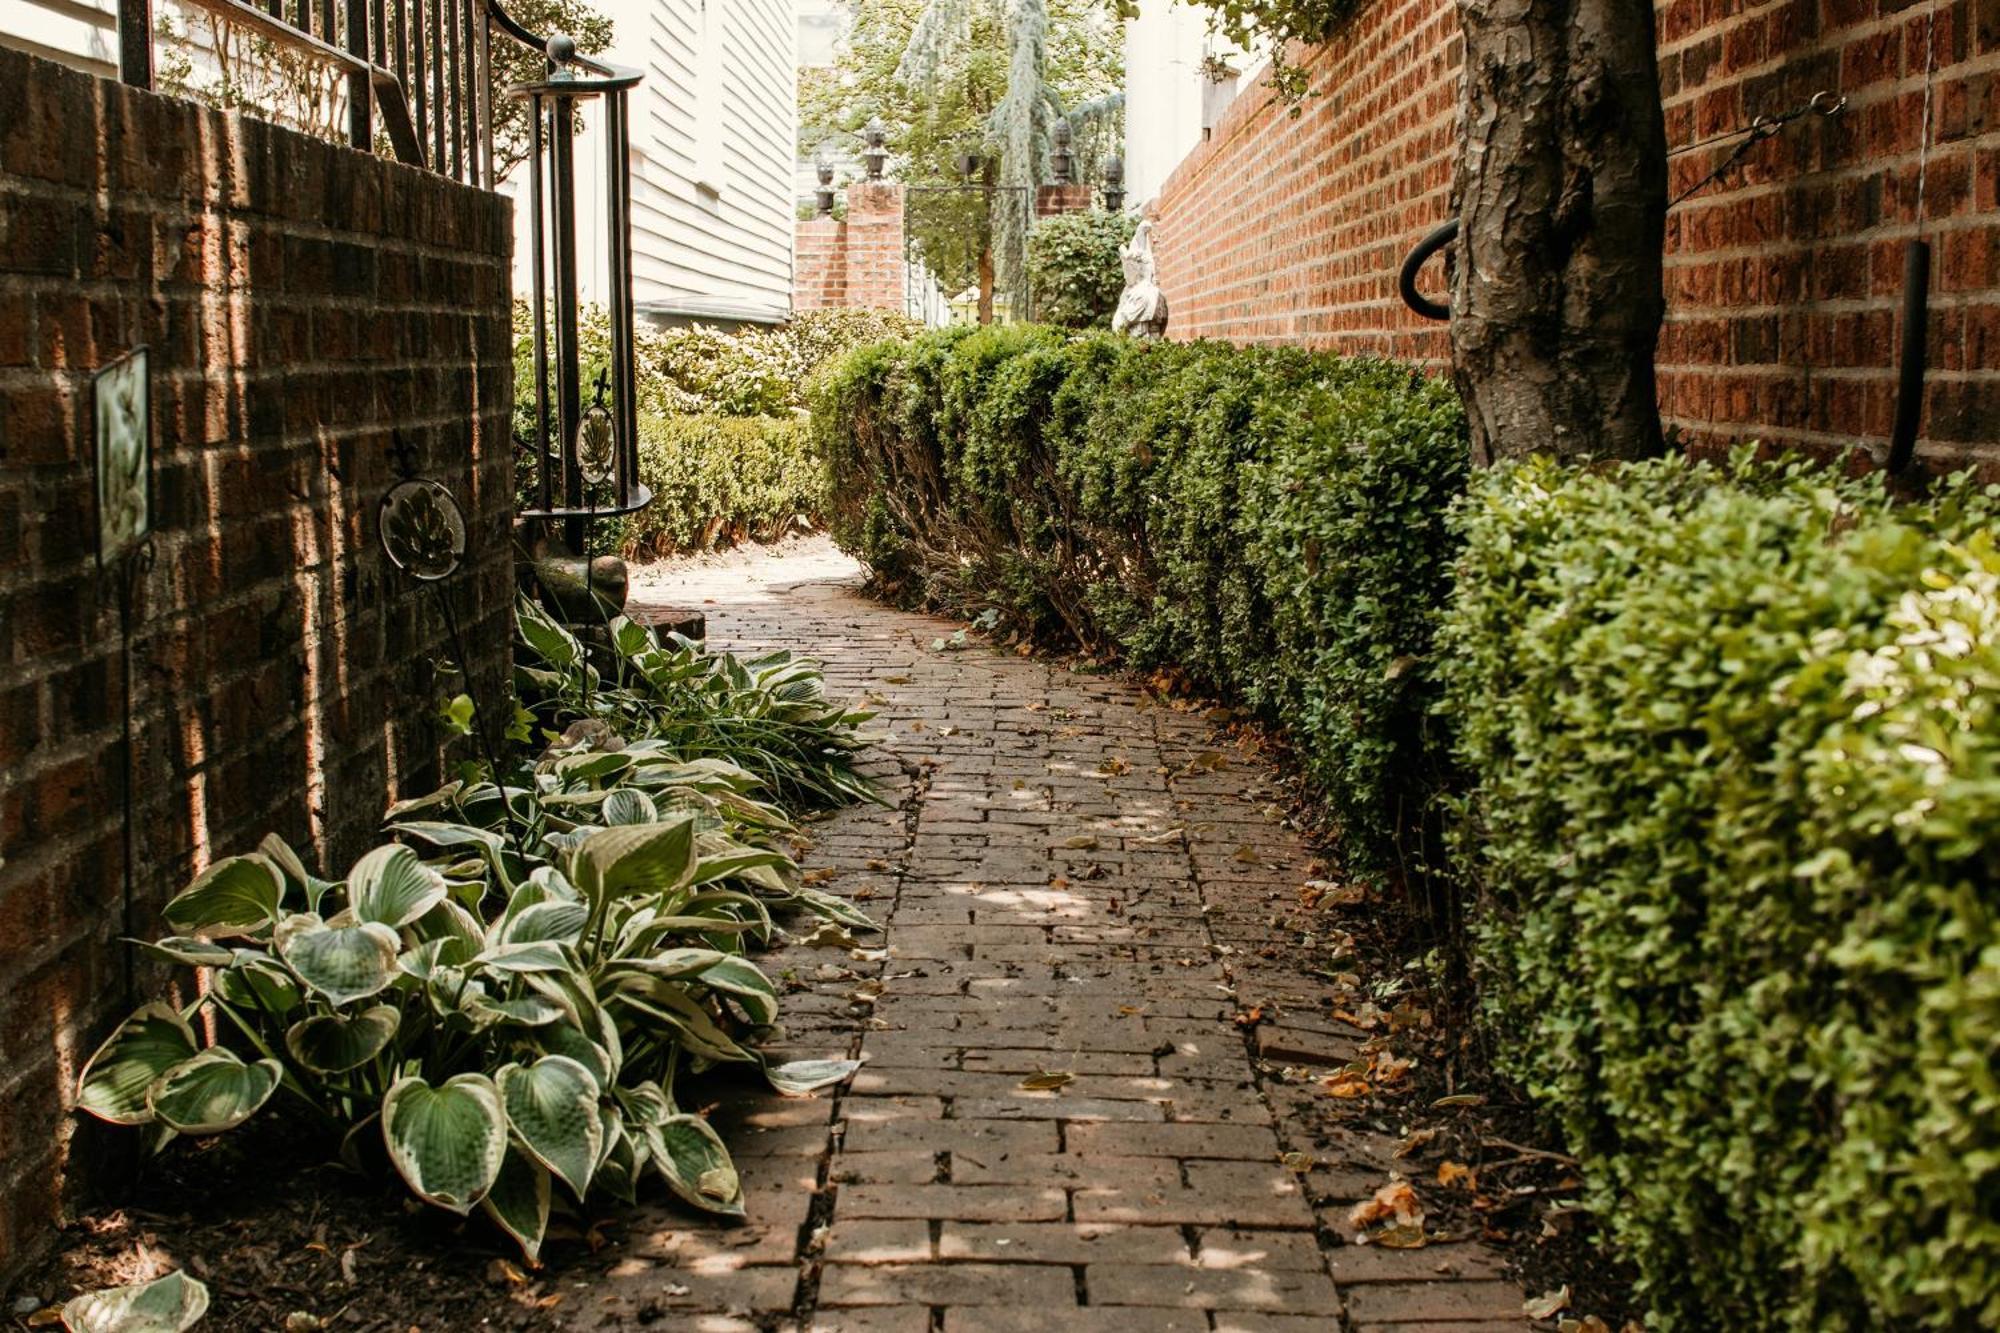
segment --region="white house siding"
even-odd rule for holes
[[[614,23],[614,45],[605,58],[643,71],[644,81],[631,93],[634,295],[641,317],[660,323],[771,323],[789,317],[796,120],[796,29],[792,0],[609,0],[602,7]],[[577,204],[580,280],[585,301],[603,302],[605,294],[601,112],[591,109],[578,142]],[[507,186],[517,195],[517,289],[525,290],[530,267],[525,187],[518,179]]]
[[[0,42],[99,76],[115,76],[118,61],[116,0],[0,0]]]
[[[1195,148],[1233,94],[1264,61],[1260,54],[1246,53],[1208,30],[1207,11],[1176,0],[1142,0],[1138,16],[1126,23],[1126,60],[1125,163],[1128,201],[1142,207],[1153,199],[1172,170]],[[1212,53],[1239,72],[1234,84],[1214,85],[1203,75],[1202,62]]]

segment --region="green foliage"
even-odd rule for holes
[[[545,735],[560,736],[579,724],[626,739],[644,738],[686,761],[713,760],[739,767],[786,805],[837,805],[878,796],[853,765],[872,738],[859,729],[874,716],[827,700],[823,676],[815,664],[781,651],[746,661],[729,654],[709,654],[701,645],[673,636],[664,645],[651,630],[622,616],[609,618],[602,629],[608,644],[608,670],[601,670],[580,639],[525,598],[517,605],[516,685],[522,701]]]
[[[158,1002],[138,1009],[89,1060],[79,1078],[78,1107],[112,1123],[156,1127],[155,1146],[178,1134],[209,1135],[238,1126],[276,1098],[313,1118],[357,1165],[376,1143],[416,1197],[462,1215],[479,1206],[536,1260],[550,1219],[552,1179],[577,1208],[597,1193],[630,1200],[648,1164],[687,1202],[713,1212],[741,1213],[741,1188],[712,1132],[686,1133],[672,1091],[682,1064],[763,1063],[755,1047],[777,1020],[777,990],[741,953],[773,932],[773,907],[807,907],[855,924],[852,908],[797,884],[796,866],[770,842],[788,826],[781,812],[750,797],[758,778],[719,759],[691,760],[650,739],[610,753],[574,745],[550,752],[519,785],[454,785],[389,810],[390,830],[406,839],[366,853],[339,883],[318,878],[281,839],[216,863],[164,909],[175,934],[144,947],[167,962],[208,969],[210,984],[182,1009]],[[778,1070],[783,1090],[844,1078],[851,1066]],[[212,1020],[215,1041],[204,1042],[195,1024]]]
[[[1305,72],[1289,60],[1293,43],[1313,48],[1333,41],[1343,23],[1361,8],[1360,0],[1188,0],[1210,11],[1210,28],[1246,50],[1260,41],[1271,54],[1269,85],[1295,102],[1307,95]],[[1112,9],[1125,19],[1138,16],[1139,0],[1112,0]]]
[[[1130,240],[1137,226],[1136,216],[1083,210],[1043,219],[1029,235],[1028,268],[1036,318],[1063,328],[1108,327],[1124,285],[1120,248]]]
[[[639,473],[656,497],[654,504],[611,525],[610,545],[628,559],[645,559],[751,540],[772,540],[794,529],[817,527],[824,488],[823,470],[803,417],[664,416],[648,413],[639,422]]]
[[[862,350],[826,379],[814,410],[814,430],[839,486],[828,499],[834,537],[869,564],[881,589],[899,600],[971,613],[993,607],[1034,636],[1178,673],[1203,690],[1240,701],[1300,734],[1313,772],[1346,824],[1356,865],[1380,872],[1396,862],[1398,819],[1422,801],[1427,674],[1410,668],[1426,655],[1452,549],[1442,516],[1463,483],[1466,449],[1460,412],[1448,387],[1389,362],[1287,350],[1137,341],[1026,325],[951,331]]]
[[[1459,755],[1472,778],[1467,865],[1481,889],[1476,948],[1482,989],[1507,1067],[1558,1116],[1588,1165],[1593,1205],[1640,1268],[1654,1328],[1989,1328],[2000,1322],[2000,1099],[1992,1053],[2000,1047],[2000,866],[1990,834],[2000,816],[2000,499],[1955,482],[1932,505],[1891,506],[1879,486],[1738,461],[1724,468],[1660,461],[1597,474],[1526,465],[1484,478],[1455,523],[1466,546],[1439,650]]]

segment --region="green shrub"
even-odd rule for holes
[[[1955,484],[1934,505],[1894,507],[1876,487],[1797,468],[1655,462],[1597,475],[1524,465],[1484,477],[1456,521],[1466,547],[1439,647],[1459,756],[1472,778],[1467,868],[1479,882],[1478,979],[1505,1066],[1558,1115],[1588,1167],[1593,1204],[1638,1266],[1657,1329],[1991,1328],[2000,1322],[2000,940],[1994,828],[2000,820],[2000,559],[1992,539],[1997,503]]]
[[[1132,214],[1081,210],[1040,220],[1029,233],[1027,265],[1036,318],[1051,324],[1072,329],[1108,327],[1124,285],[1120,248],[1133,236],[1138,219]]]
[[[838,542],[865,560],[887,596],[968,614],[995,607],[1034,636],[1152,668],[1173,668],[1202,689],[1242,702],[1304,738],[1308,764],[1348,829],[1347,849],[1356,868],[1383,871],[1398,860],[1397,830],[1425,799],[1426,653],[1451,554],[1443,514],[1463,484],[1466,450],[1461,414],[1449,388],[1392,363],[1299,351],[1140,341],[1027,326],[947,330],[858,352],[823,382],[813,426],[830,471],[829,523]]]
[[[652,506],[624,518],[610,532],[609,541],[626,559],[645,559],[753,540],[772,540],[790,531],[817,526],[824,487],[823,469],[803,417],[666,416],[648,412],[639,419],[639,474],[656,496]]]

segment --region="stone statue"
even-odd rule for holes
[[[1168,306],[1165,296],[1156,283],[1153,257],[1151,251],[1151,222],[1141,220],[1132,239],[1120,252],[1126,282],[1112,321],[1113,332],[1127,333],[1140,338],[1160,338],[1164,334],[1168,321]]]

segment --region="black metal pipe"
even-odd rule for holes
[[[1901,475],[1912,462],[1922,414],[1928,325],[1928,290],[1931,252],[1928,241],[1913,238],[1906,245],[1898,392],[1886,468],[1891,476]]]
[[[1398,292],[1408,307],[1422,317],[1441,321],[1450,319],[1449,303],[1434,301],[1423,295],[1417,285],[1417,279],[1422,268],[1435,253],[1452,243],[1459,234],[1460,220],[1454,217],[1427,234],[1405,259],[1398,276]]]
[[[529,100],[530,138],[529,178],[531,223],[532,309],[536,388],[535,413],[535,476],[540,507],[545,510],[553,508],[553,494],[549,463],[549,365],[547,343],[545,220],[543,177],[545,166],[545,108],[540,96]]]

